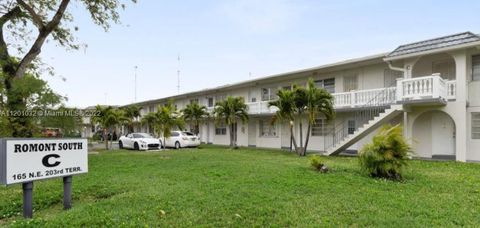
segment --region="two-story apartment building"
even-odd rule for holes
[[[169,100],[174,100],[176,106],[181,109],[191,102],[198,102],[212,111],[216,102],[228,96],[240,96],[244,98],[249,108],[250,120],[246,124],[239,123],[237,129],[238,145],[273,148],[287,148],[291,146],[290,133],[286,123],[271,124],[271,118],[276,110],[267,106],[268,101],[275,99],[275,91],[284,88],[291,88],[292,84],[304,85],[309,78],[313,78],[317,86],[324,88],[334,95],[337,114],[335,120],[328,122],[321,118],[313,125],[309,146],[309,150],[329,155],[339,153],[346,150],[357,150],[373,135],[380,125],[387,123],[401,123],[404,127],[404,134],[410,140],[417,157],[434,158],[448,158],[460,161],[480,161],[480,36],[467,32],[403,45],[389,53],[384,53],[261,78],[228,85],[164,98],[136,103],[142,107],[142,115],[156,111],[157,106],[164,104]],[[200,129],[201,140],[205,143],[228,145],[229,141],[227,126],[215,124],[214,120],[205,120]],[[138,126],[138,131],[150,132],[149,126]],[[296,125],[294,134],[299,135],[299,129]]]

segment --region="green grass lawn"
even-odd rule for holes
[[[187,149],[178,151],[148,152],[121,151],[103,152],[97,155],[90,155],[89,174],[74,177],[74,205],[70,211],[62,211],[62,179],[35,182],[34,197],[34,220],[24,220],[21,216],[21,186],[0,187],[0,225],[73,226],[173,226],[177,227],[202,226],[282,226],[308,227],[313,226],[392,226],[396,227],[429,226],[480,226],[480,164],[468,164],[452,162],[412,161],[405,174],[405,181],[401,183],[370,178],[359,171],[357,158],[335,157],[324,158],[331,171],[327,174],[318,173],[309,167],[307,158],[301,158],[289,153],[273,150],[249,149],[231,150],[219,147],[206,147],[202,149]]]

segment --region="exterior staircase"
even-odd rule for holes
[[[398,114],[403,113],[403,105],[392,105],[386,108],[372,116],[371,115],[372,119],[365,121],[366,122],[352,133],[354,134],[344,134],[337,140],[332,143],[329,148],[326,148],[324,155],[336,155],[344,151],[367,135],[374,131],[380,126],[386,123],[398,115]]]

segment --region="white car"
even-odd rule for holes
[[[130,133],[125,136],[121,136],[119,139],[119,147],[120,149],[127,148],[137,150],[157,150],[161,148],[162,146],[161,141],[147,133]]]
[[[172,131],[171,133],[171,137],[165,139],[165,146],[167,147],[171,147],[177,149],[184,147],[196,147],[200,145],[200,139],[192,133],[190,132],[176,131]],[[162,137],[161,140],[163,140]]]

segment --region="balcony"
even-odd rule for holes
[[[456,81],[449,81],[441,78],[439,74],[434,74],[430,76],[412,78],[408,79],[402,79],[397,81],[397,95],[396,93],[398,103],[416,103],[439,102],[445,103],[449,100],[452,100],[456,98]]]
[[[449,81],[441,78],[439,74],[434,74],[430,76],[418,77],[407,79],[399,79],[396,86],[392,87],[337,93],[331,94],[334,98],[334,108],[339,110],[343,109],[362,108],[373,106],[397,104],[418,103],[430,104],[434,103],[439,104],[444,104],[450,100],[454,100],[456,96],[456,81]],[[253,115],[272,114],[276,112],[277,108],[273,107],[269,109],[268,105],[268,101],[262,101],[260,102],[256,102],[246,103],[249,108],[248,113]]]
[[[279,108],[273,107],[268,108],[268,102],[270,101],[259,101],[261,102],[256,102],[246,103],[248,107],[248,113],[252,115],[259,114],[271,114],[275,113],[278,109]]]

